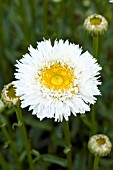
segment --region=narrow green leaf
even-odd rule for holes
[[[42,155],[41,156],[42,160],[52,163],[59,165],[63,167],[67,167],[67,160],[63,158],[58,157],[50,154],[44,154]]]
[[[91,123],[85,115],[81,115],[81,118],[84,123],[91,129],[92,128],[92,124]]]
[[[19,158],[20,163],[21,162],[25,159],[26,155],[26,151],[24,150],[21,154]]]
[[[23,123],[19,121],[17,124],[17,122],[13,123],[12,127],[13,131],[15,127],[20,127],[22,124]]]
[[[50,126],[48,123],[40,121],[34,119],[33,116],[28,116],[30,117],[26,116],[25,115],[24,120],[27,125],[29,125],[33,127],[37,127],[43,130],[50,131],[52,130],[51,124]]]

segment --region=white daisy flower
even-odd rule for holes
[[[67,121],[72,112],[75,117],[77,113],[84,113],[91,110],[89,104],[94,104],[96,100],[95,95],[100,95],[100,92],[97,86],[101,84],[98,79],[99,77],[99,72],[102,68],[97,64],[97,60],[91,56],[91,54],[87,51],[81,55],[82,50],[79,46],[71,43],[70,44],[68,40],[64,42],[63,40],[55,41],[53,47],[50,40],[45,40],[38,43],[36,50],[31,45],[29,48],[29,54],[25,54],[21,60],[17,62],[16,67],[17,67],[15,75],[16,81],[12,82],[16,88],[16,95],[20,96],[21,102],[21,107],[24,108],[30,105],[29,110],[33,110],[32,114],[37,116],[41,121],[44,117],[51,118],[55,118],[55,121],[62,121],[64,117]]]

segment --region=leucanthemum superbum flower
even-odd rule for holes
[[[102,83],[98,80],[99,76],[99,72],[101,68],[98,64],[96,59],[92,57],[90,53],[87,51],[81,55],[82,49],[77,45],[73,44],[68,41],[59,40],[59,41],[55,40],[53,47],[50,40],[45,40],[41,42],[38,42],[37,48],[35,50],[31,45],[29,48],[29,54],[25,54],[21,60],[17,62],[16,67],[17,67],[15,75],[16,81],[12,82],[16,88],[16,95],[20,96],[21,104],[22,109],[30,105],[29,110],[33,110],[32,114],[37,116],[41,121],[44,118],[55,118],[55,121],[62,121],[64,117],[67,121],[72,112],[75,117],[77,113],[85,113],[86,111],[90,111],[90,104],[94,104],[96,100],[95,95],[100,95],[100,92],[97,86]]]

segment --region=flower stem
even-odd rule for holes
[[[99,37],[97,36],[93,36],[93,53],[94,57],[98,60],[98,48],[99,42],[98,44]],[[96,124],[95,114],[95,110],[94,106],[92,106],[91,115],[92,129],[92,134],[96,133],[96,129],[97,131],[96,127],[97,129]]]
[[[9,170],[9,166],[7,162],[4,158],[2,154],[0,152],[0,163],[3,169],[4,170]]]
[[[68,166],[68,170],[72,170],[72,161],[71,148],[71,142],[70,135],[69,126],[69,122],[64,120],[64,129],[65,141],[66,147],[64,152],[65,152],[67,156]]]
[[[92,159],[93,155],[89,152],[88,159],[88,161],[87,168],[85,169],[90,170],[91,170],[92,164]]]
[[[94,160],[93,169],[94,170],[98,170],[98,166],[100,157],[99,156],[95,156]]]
[[[34,170],[34,168],[31,154],[29,141],[28,141],[26,129],[23,121],[21,110],[18,105],[16,108],[15,106],[15,109],[18,121],[20,123],[20,127],[22,132],[24,143],[27,155],[28,161],[30,168],[30,170]]]
[[[98,36],[93,36],[93,54],[96,59],[98,59],[98,46],[99,42],[98,44],[99,39]]]
[[[2,122],[2,120],[0,117],[0,124],[2,124],[1,127],[2,132],[4,135],[6,139],[8,144],[10,144],[11,149],[13,153],[15,160],[16,165],[17,163],[17,170],[21,170],[21,165],[19,160],[18,157],[15,145],[13,141],[11,139],[9,135],[9,133],[6,128],[6,124]]]
[[[91,118],[92,128],[91,126],[92,132],[91,130],[92,134],[92,135],[96,133],[97,133],[97,123],[95,117],[95,109],[94,104],[91,109]]]
[[[46,39],[48,36],[48,0],[44,0],[43,3],[43,35]]]

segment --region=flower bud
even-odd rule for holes
[[[5,85],[1,93],[1,97],[6,106],[10,108],[10,107],[15,106],[18,104],[19,104],[20,101],[18,96],[16,96],[15,90],[13,84],[11,83],[7,84],[9,85]]]
[[[95,135],[90,138],[88,144],[88,148],[90,151],[92,153],[96,156],[102,157],[106,156],[110,153],[112,146],[112,145],[109,139],[106,135],[100,134],[96,135]]]
[[[89,16],[85,19],[84,23],[84,27],[85,29],[90,35],[95,36],[101,35],[105,33],[107,31],[108,27],[108,23],[106,19],[101,15],[97,14],[94,14]]]

